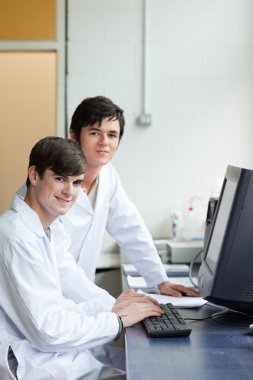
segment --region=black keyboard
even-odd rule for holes
[[[177,309],[170,303],[166,304],[160,304],[161,308],[164,310],[164,314],[159,317],[150,317],[143,319],[142,323],[147,333],[151,337],[167,337],[184,336],[188,336],[191,332],[191,328],[187,324],[179,313]]]

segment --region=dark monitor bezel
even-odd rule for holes
[[[207,241],[204,247],[203,258],[198,277],[199,281],[199,289],[202,297],[216,304],[221,305],[236,310],[246,312],[253,312],[253,295],[248,296],[249,293],[247,289],[242,289],[247,287],[247,281],[237,286],[236,270],[236,261],[235,252],[239,253],[238,245],[240,242],[240,235],[244,236],[242,232],[243,225],[250,215],[247,214],[253,215],[253,191],[252,170],[245,169],[232,166],[228,166],[225,176],[219,200],[215,212]],[[208,255],[214,232],[217,219],[219,215],[225,192],[226,186],[229,181],[235,182],[236,186],[235,191],[228,218],[214,269],[208,263]],[[241,242],[243,247],[241,257],[242,262],[247,262],[247,254],[245,245]],[[242,269],[249,278],[249,268],[246,267]],[[247,239],[253,242],[253,232],[252,239],[247,231]],[[244,205],[246,199],[247,201],[247,210],[244,210]],[[252,207],[249,202],[252,196]],[[252,287],[253,285],[253,275],[252,277]]]

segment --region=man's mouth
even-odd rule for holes
[[[105,150],[97,150],[96,152],[99,154],[108,154],[109,152]]]
[[[71,200],[64,199],[56,196],[56,198],[61,204],[65,204],[64,205],[69,203],[70,201]]]

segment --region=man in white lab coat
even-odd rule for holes
[[[124,327],[129,326],[150,315],[161,315],[162,311],[158,305],[147,297],[132,292],[124,293],[116,300],[88,279],[84,272],[76,263],[72,256],[67,250],[70,240],[57,216],[66,214],[75,201],[83,182],[86,164],[82,153],[76,144],[68,140],[57,137],[49,137],[39,141],[31,150],[27,181],[27,191],[24,198],[16,195],[13,200],[12,207],[0,216],[0,380],[14,379],[25,380],[57,380],[96,379],[110,368],[105,366],[95,358],[96,354],[101,354],[102,347],[116,338]],[[121,372],[111,368],[111,374],[115,375]]]
[[[86,98],[78,106],[73,114],[70,129],[70,136],[73,141],[79,143],[87,161],[87,168],[83,185],[83,190],[79,194],[77,201],[70,211],[62,219],[72,242],[70,250],[77,263],[83,268],[89,278],[94,281],[96,268],[101,249],[105,231],[118,243],[121,249],[128,258],[137,268],[140,273],[145,279],[149,287],[158,286],[162,293],[179,297],[183,292],[192,295],[199,295],[195,291],[176,284],[172,284],[168,279],[150,234],[147,229],[144,222],[135,206],[128,198],[122,186],[119,176],[110,162],[116,151],[123,135],[125,122],[122,109],[116,105],[108,98],[101,96]]]

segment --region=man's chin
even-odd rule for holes
[[[61,208],[58,210],[59,216],[61,215],[65,215],[70,209],[73,205],[73,203],[71,203],[71,205],[66,206],[68,207]]]

